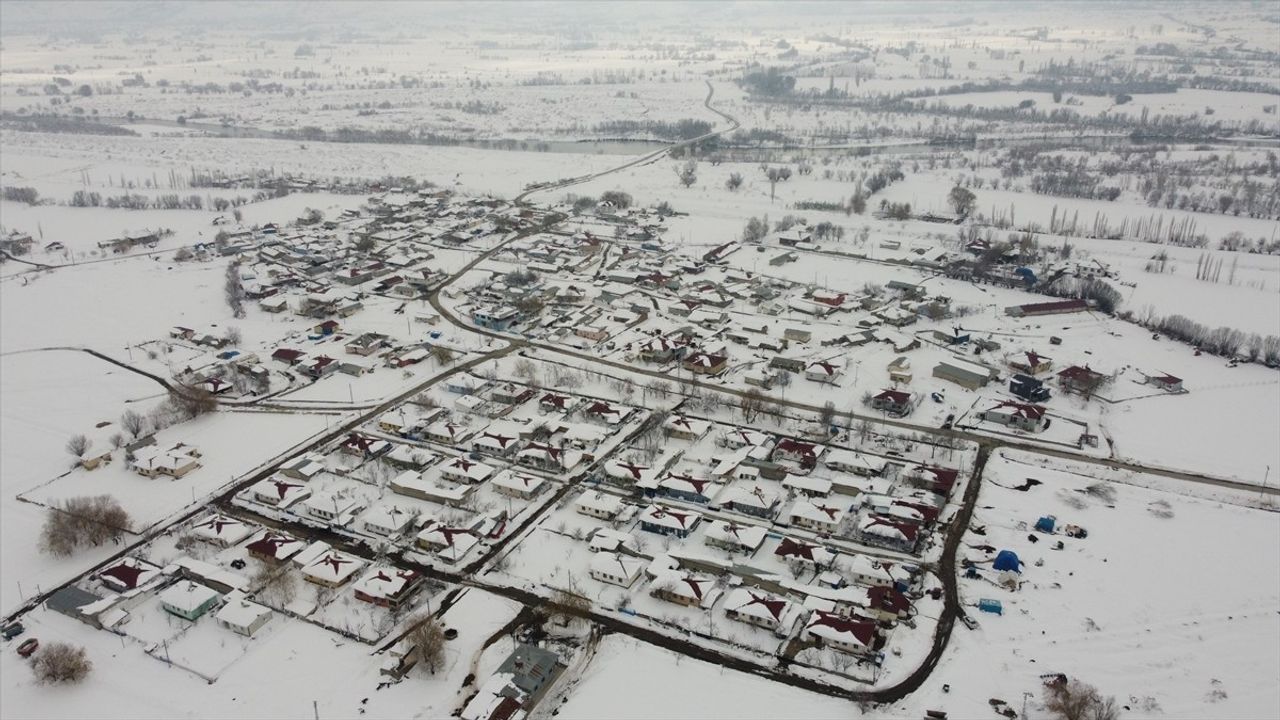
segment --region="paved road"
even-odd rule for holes
[[[670,146],[645,155],[621,165],[602,171],[529,188],[515,198],[516,203],[524,202],[532,195],[556,190],[586,182],[633,167],[653,162],[665,155],[669,154],[671,150],[692,145],[740,128],[740,122],[730,115],[713,107],[711,103],[714,96],[714,87],[710,81],[706,81],[708,93],[704,101],[704,107],[727,121],[730,126],[693,138],[676,143]]]

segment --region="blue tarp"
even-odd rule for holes
[[[1015,552],[1008,550],[1002,550],[997,555],[993,564],[993,568],[998,571],[1007,571],[1020,572],[1021,562]]]
[[[1034,528],[1038,531],[1048,533],[1053,533],[1055,529],[1055,517],[1050,516],[1041,517],[1036,523]]]

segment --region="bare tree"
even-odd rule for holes
[[[280,606],[287,605],[293,601],[297,592],[297,585],[296,576],[286,568],[282,569],[263,564],[254,575],[251,581],[252,585],[258,588],[257,592],[259,597],[273,601]]]
[[[236,260],[228,264],[226,274],[224,289],[226,300],[236,319],[242,318],[246,315],[243,304],[246,294],[240,276],[240,261]]]
[[[739,407],[746,422],[752,422],[764,409],[765,399],[761,392],[753,387],[745,392],[740,398]]]
[[[573,617],[586,617],[590,615],[592,604],[588,598],[568,591],[561,590],[555,592],[550,600],[550,605],[553,610],[567,620]]]
[[[1081,681],[1074,679],[1066,682],[1047,685],[1044,692],[1045,709],[1059,720],[1116,720],[1120,713],[1114,697],[1103,697],[1095,687]]]
[[[78,458],[82,458],[92,445],[92,441],[87,438],[84,434],[77,434],[70,437],[67,442],[65,448],[69,453]]]
[[[445,641],[444,632],[437,619],[429,615],[424,615],[416,618],[412,622],[412,626],[406,635],[406,639],[413,645],[417,658],[417,662],[427,667],[433,675],[439,668],[444,658],[444,647]]]
[[[743,182],[743,178],[740,172],[732,172],[726,182],[726,188],[731,191],[737,191]]]
[[[36,656],[32,664],[32,668],[38,682],[42,684],[67,683],[78,683],[85,679],[94,666],[88,658],[84,648],[60,642],[52,642],[44,647]]]
[[[122,533],[130,530],[132,524],[128,514],[113,496],[101,495],[92,497],[76,497],[65,500],[61,508],[50,506],[41,532],[40,546],[43,551],[56,556],[67,556],[83,545],[100,545],[109,540],[117,540]]]
[[[456,355],[452,349],[442,345],[434,345],[431,349],[431,354],[441,366],[449,365],[453,363]]]
[[[242,342],[242,335],[240,329],[237,327],[228,327],[224,336],[225,340],[230,344],[234,346],[239,346]]]
[[[687,188],[696,183],[698,164],[695,158],[689,158],[683,165],[676,168],[676,173],[681,184]]]
[[[193,418],[208,413],[216,411],[218,407],[217,397],[203,387],[187,384],[174,385],[169,394],[169,401],[178,414],[187,419]]]
[[[836,413],[836,407],[833,401],[828,400],[824,404],[819,416],[822,423],[825,427],[830,427],[834,421]]]
[[[146,420],[143,415],[130,409],[125,411],[120,418],[120,426],[133,437],[136,438],[141,435],[146,425]]]

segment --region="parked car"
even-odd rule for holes
[[[27,658],[34,654],[39,647],[39,641],[35,638],[29,638],[17,647],[17,652],[22,658]]]
[[[3,639],[8,640],[20,635],[25,631],[25,627],[20,622],[16,622],[4,627],[0,633],[3,637]]]
[[[960,620],[968,629],[973,630],[977,629],[978,625],[977,621],[971,617],[967,615],[960,615]]]

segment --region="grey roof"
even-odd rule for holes
[[[499,673],[511,673],[513,677],[512,683],[525,692],[534,694],[554,673],[560,658],[554,652],[526,644],[520,644],[504,661],[497,671]]]
[[[45,603],[46,608],[64,614],[76,615],[80,607],[96,602],[101,599],[92,593],[81,589],[72,584],[55,592]]]

